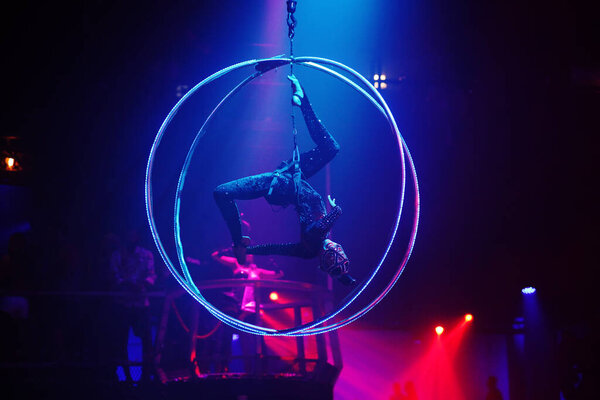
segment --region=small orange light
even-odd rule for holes
[[[435,329],[435,333],[436,331],[437,335],[441,335],[444,331],[444,328],[442,326],[437,326]]]
[[[374,86],[376,89],[379,88],[379,82],[375,82]]]
[[[385,74],[381,74],[380,76],[380,80],[383,81],[387,80],[386,79],[386,75]]]
[[[465,317],[465,321],[467,322],[471,322],[473,319],[473,315],[471,314],[466,314]]]
[[[15,163],[15,159],[11,157],[6,157],[5,160],[6,165],[8,170],[12,170],[14,167]]]
[[[387,83],[383,82],[381,84],[381,89],[386,89],[387,87]]]
[[[279,297],[277,292],[271,292],[269,296],[270,300],[275,301],[276,301],[280,298]]]

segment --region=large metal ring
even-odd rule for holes
[[[303,336],[324,333],[351,323],[372,309],[392,288],[399,278],[405,267],[414,247],[419,219],[420,204],[418,182],[413,161],[407,146],[399,131],[394,118],[385,101],[367,79],[354,70],[336,61],[314,57],[302,57],[292,58],[275,57],[265,59],[245,61],[220,70],[202,81],[185,94],[171,110],[163,122],[154,140],[147,163],[145,186],[145,197],[147,214],[151,232],[161,257],[174,277],[183,288],[217,318],[228,325],[249,333],[272,336]],[[289,329],[279,330],[257,326],[234,318],[222,312],[207,301],[193,282],[186,264],[181,240],[179,219],[181,196],[187,172],[195,150],[201,138],[204,134],[205,128],[216,112],[230,97],[255,78],[270,70],[291,63],[301,65],[324,72],[346,83],[365,97],[385,116],[397,140],[401,169],[401,191],[393,230],[383,255],[370,276],[347,296],[339,307],[328,314],[312,322]],[[175,198],[174,223],[174,233],[178,259],[183,275],[175,268],[163,246],[158,233],[154,217],[152,182],[153,165],[157,150],[168,126],[179,109],[197,90],[211,82],[229,73],[248,66],[255,66],[257,71],[242,81],[223,97],[207,118],[198,132],[187,154],[178,182]],[[414,212],[411,235],[403,258],[395,273],[380,294],[359,311],[348,317],[334,323],[326,325],[328,321],[338,315],[352,303],[366,288],[372,281],[382,266],[394,242],[400,221],[404,203],[406,180],[406,163],[408,163],[414,187]],[[374,95],[372,96],[361,87],[345,76],[325,66],[326,65],[341,69],[360,81]]]

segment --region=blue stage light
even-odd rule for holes
[[[516,330],[521,330],[525,328],[525,319],[522,317],[516,317],[513,322],[513,329]]]
[[[526,287],[522,289],[522,293],[526,295],[534,294],[536,291],[536,289],[535,288],[530,286],[531,287]]]

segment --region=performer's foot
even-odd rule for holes
[[[288,75],[287,78],[291,81],[293,93],[292,97],[292,101],[293,105],[300,107],[302,103],[302,99],[304,98],[304,93],[302,88],[297,78],[293,75]]]
[[[242,236],[240,243],[236,244],[233,245],[233,252],[237,260],[240,265],[244,265],[246,262],[246,249],[247,247],[250,243],[250,238],[247,236]]]

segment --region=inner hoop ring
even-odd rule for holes
[[[154,140],[149,156],[146,170],[145,191],[146,210],[151,231],[156,245],[163,260],[172,274],[183,288],[212,314],[224,323],[248,333],[270,336],[302,336],[323,333],[342,327],[356,320],[373,308],[391,289],[399,278],[405,267],[413,249],[418,226],[420,203],[417,177],[413,161],[407,146],[399,131],[391,111],[379,93],[362,75],[350,68],[336,61],[314,57],[303,57],[293,58],[274,57],[260,60],[250,60],[232,65],[217,72],[202,81],[185,94],[171,110],[163,122]],[[386,118],[397,140],[401,166],[401,192],[395,221],[388,245],[377,266],[366,281],[349,295],[338,309],[310,323],[284,330],[261,327],[241,321],[224,313],[210,304],[202,295],[192,280],[186,264],[181,241],[179,217],[181,195],[187,171],[195,149],[204,133],[204,128],[215,113],[228,98],[252,80],[270,70],[291,63],[301,65],[322,71],[344,82],[371,101]],[[245,79],[224,97],[212,111],[197,134],[189,150],[179,178],[175,201],[174,230],[178,259],[183,275],[178,272],[164,249],[158,233],[154,217],[152,182],[152,174],[155,156],[158,148],[168,126],[181,106],[201,87],[229,73],[247,66],[255,66],[259,71]],[[394,275],[379,295],[366,306],[351,316],[330,325],[324,324],[337,315],[351,304],[368,286],[382,266],[393,243],[397,232],[404,203],[406,176],[406,160],[408,162],[413,182],[415,197],[412,230],[404,256]],[[364,84],[374,96],[369,95],[365,90],[343,75],[321,64],[336,67],[348,73]]]

